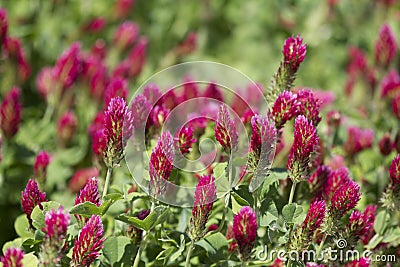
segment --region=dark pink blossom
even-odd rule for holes
[[[234,238],[233,226],[234,225],[230,224],[227,226],[226,237],[226,238],[228,241],[231,240],[228,244],[228,252],[232,252],[236,250],[237,246],[237,244]],[[230,239],[234,239],[233,240],[232,240]]]
[[[118,97],[122,98],[124,100],[126,99],[128,92],[128,84],[127,80],[120,78],[113,78],[111,80],[106,88],[105,93],[105,103],[107,107],[112,99]]]
[[[187,55],[192,53],[196,50],[197,46],[197,33],[195,32],[190,32],[185,38],[179,45],[177,48],[177,52],[178,56],[182,56]]]
[[[96,17],[89,21],[84,27],[84,31],[95,32],[93,33],[101,31],[106,25],[107,22],[105,18],[101,17]]]
[[[8,23],[7,13],[6,9],[2,8],[0,8],[0,46],[2,45],[7,35],[8,28],[9,22]]]
[[[397,71],[395,70],[391,70],[383,79],[381,85],[381,96],[383,97],[387,96],[392,97],[394,97],[399,94],[400,90],[400,77]]]
[[[44,239],[48,240],[52,244],[58,244],[62,243],[64,238],[66,237],[67,231],[70,221],[70,216],[68,211],[64,211],[63,207],[61,206],[56,210],[53,209],[46,213],[45,218],[45,226],[42,230],[45,234]]]
[[[150,181],[149,189],[152,196],[158,196],[164,193],[166,189],[166,182],[169,178],[173,167],[174,155],[173,136],[168,132],[163,132],[158,140],[156,147],[154,148],[150,157],[149,167]]]
[[[35,176],[40,182],[44,183],[45,180],[47,176],[47,168],[50,163],[51,159],[49,153],[45,151],[40,151],[37,155],[35,159],[34,168],[34,172]]]
[[[396,185],[400,184],[400,154],[398,154],[394,159],[391,164],[389,171],[390,176],[394,185]]]
[[[400,120],[400,94],[394,98],[392,102],[392,111],[396,118]]]
[[[31,225],[32,221],[31,220],[31,214],[34,208],[37,206],[42,209],[42,207],[41,203],[43,202],[47,202],[48,201],[46,198],[46,193],[40,191],[40,190],[36,181],[37,180],[30,179],[27,184],[23,192],[22,190],[21,197],[21,202],[22,208],[26,215]]]
[[[54,79],[64,88],[68,88],[74,83],[81,71],[81,63],[80,53],[81,45],[78,43],[73,43],[68,49],[64,51],[57,61],[53,69]]]
[[[102,157],[106,150],[107,146],[107,137],[106,137],[104,128],[102,128],[97,130],[93,133],[93,134],[91,138],[92,140],[92,150],[95,155]]]
[[[85,186],[89,180],[93,177],[98,177],[99,175],[99,170],[95,167],[91,167],[89,168],[85,168],[77,170],[74,174],[70,180],[68,184],[68,188],[74,193],[77,192]]]
[[[109,82],[109,78],[105,70],[101,68],[94,73],[90,80],[90,92],[93,97],[98,100],[103,100],[104,96],[107,86]]]
[[[105,239],[103,236],[104,233],[103,226],[100,216],[96,215],[92,215],[92,216],[86,223],[83,227],[79,234],[77,238],[75,238],[74,246],[72,249],[72,259],[71,263],[73,267],[84,266],[89,266],[95,259],[99,257],[103,248]]]
[[[310,189],[311,192],[314,198],[317,199],[321,198],[323,196],[325,185],[327,181],[330,176],[332,171],[330,167],[325,165],[319,165],[312,175],[310,177],[307,182],[308,182]]]
[[[221,105],[216,119],[214,131],[216,140],[217,140],[226,152],[230,153],[237,149],[238,141],[238,135],[235,123],[231,118],[225,105]]]
[[[354,181],[350,180],[339,187],[337,191],[335,191],[331,199],[331,203],[329,211],[332,217],[336,219],[340,219],[343,215],[355,207],[360,199],[361,193],[359,192],[360,188],[358,184]]]
[[[199,180],[194,195],[194,206],[192,210],[192,216],[190,220],[190,235],[192,239],[196,241],[202,238],[206,233],[206,224],[211,213],[213,205],[213,203],[216,199],[216,193],[215,178],[210,175],[203,175]]]
[[[174,139],[175,143],[175,149],[180,151],[181,154],[186,154],[190,152],[192,148],[193,144],[198,140],[193,136],[194,130],[194,128],[190,127],[185,127],[178,131]]]
[[[312,155],[315,151],[319,140],[316,130],[315,126],[310,122],[302,114],[296,118],[294,128],[294,140],[289,155],[287,165],[289,176],[294,182],[298,182],[309,178],[310,170],[310,163]]]
[[[372,129],[362,129],[357,127],[351,126],[348,129],[348,136],[346,141],[344,145],[344,149],[348,155],[349,156],[351,157],[363,150],[364,150],[373,146],[372,145],[374,137],[374,133]]]
[[[279,94],[277,98],[272,107],[271,111],[273,118],[275,122],[275,126],[278,130],[282,128],[285,123],[295,117],[298,113],[299,102],[297,100],[297,95],[289,91],[283,91],[283,92]]]
[[[292,73],[296,73],[301,63],[304,61],[306,53],[306,44],[304,43],[302,38],[300,38],[300,35],[295,36],[297,37],[292,36],[285,40],[283,48],[282,53],[284,57],[284,65],[287,66]]]
[[[320,100],[315,97],[313,92],[311,90],[307,89],[303,89],[298,92],[297,93],[297,100],[299,104],[298,107],[298,114],[300,115],[304,115],[308,120],[312,122],[314,126],[317,126],[321,120],[321,118],[319,114],[320,104]]]
[[[389,133],[387,133],[379,140],[378,145],[379,149],[381,154],[385,156],[390,154],[394,147],[394,143],[392,142],[391,137]]]
[[[119,48],[122,49],[126,49],[133,45],[135,41],[139,34],[139,29],[138,25],[133,22],[129,21],[126,21],[121,24],[118,27],[114,35],[114,41]]]
[[[164,104],[160,105],[155,105],[152,109],[150,113],[150,117],[149,118],[147,127],[154,127],[157,129],[161,129],[161,128],[166,120],[170,112],[170,110],[166,108]]]
[[[369,267],[370,265],[371,259],[362,257],[364,258],[357,259],[347,263],[344,265],[342,266],[345,267]]]
[[[234,215],[233,228],[234,237],[236,241],[240,254],[242,261],[245,261],[249,259],[257,236],[257,230],[258,226],[257,221],[256,214],[249,206],[244,206],[239,210],[238,214]]]
[[[135,1],[133,0],[117,0],[115,4],[115,16],[120,19],[122,19],[128,16],[132,10],[132,8],[134,4]]]
[[[327,123],[331,128],[336,129],[341,125],[342,120],[342,116],[340,112],[336,110],[332,110],[328,112],[326,116],[327,116]]]
[[[377,207],[376,205],[368,205],[365,209],[363,216],[365,224],[365,227],[368,229],[363,229],[361,235],[361,240],[365,246],[366,245],[367,245],[374,235],[375,233],[373,226],[375,221],[375,215]]]
[[[380,66],[387,68],[394,59],[396,55],[397,49],[397,45],[396,38],[393,33],[389,25],[388,24],[384,24],[380,29],[379,38],[376,42],[375,45],[375,63]]]
[[[143,37],[141,37],[138,41],[136,45],[131,50],[128,56],[127,60],[129,68],[128,71],[130,77],[134,77],[138,76],[141,72],[143,68],[146,61],[146,57],[148,42],[147,38]]]
[[[142,94],[138,94],[134,99],[131,106],[133,119],[133,124],[136,130],[139,130],[144,129],[147,120],[149,115],[150,115],[151,105],[147,98]]]
[[[60,140],[65,144],[69,143],[72,139],[76,131],[78,124],[78,120],[75,114],[71,111],[67,111],[63,114],[62,114],[57,124],[57,135]]]
[[[87,202],[90,202],[96,205],[96,206],[100,206],[101,204],[100,197],[98,189],[98,182],[96,178],[97,177],[91,177],[87,182],[83,189],[81,189],[79,193],[76,196],[75,200],[74,205],[76,205]],[[83,223],[87,222],[88,218],[75,214],[75,216],[78,221],[78,222]]]
[[[91,49],[91,53],[101,59],[103,59],[106,57],[107,53],[107,49],[105,41],[102,39],[97,39],[93,45]]]
[[[4,39],[3,43],[4,51],[6,56],[16,64],[17,68],[18,78],[24,81],[29,77],[30,73],[30,67],[26,58],[24,49],[22,48],[20,39],[8,36]]]
[[[117,167],[124,156],[124,152],[127,141],[133,134],[133,122],[132,113],[130,109],[126,106],[125,100],[120,97],[116,97],[111,99],[105,112],[104,127],[104,131],[106,142],[106,148],[103,152],[103,158],[105,163],[108,168],[112,168]]]
[[[345,167],[340,167],[340,168],[330,171],[327,179],[323,186],[325,199],[330,200],[334,193],[344,184],[351,180],[348,169]]]
[[[4,256],[1,257],[0,262],[1,262],[3,267],[23,267],[23,265],[22,261],[25,253],[23,252],[21,248],[17,248],[11,247],[5,251]]]
[[[162,98],[162,94],[158,86],[154,83],[148,83],[143,90],[143,94],[149,102],[153,105],[157,103],[158,104],[163,104],[158,101]]]
[[[367,206],[366,210],[362,213],[357,210],[353,210],[349,218],[349,222],[346,226],[346,230],[345,236],[347,240],[352,240],[355,244],[359,239],[369,237],[371,229],[373,232],[373,225],[375,218],[375,214],[376,206]]]
[[[222,102],[224,101],[224,99],[223,95],[218,87],[216,83],[212,82],[207,87],[203,95],[204,97],[209,98],[215,99]]]
[[[0,126],[4,136],[8,139],[10,139],[18,132],[19,126],[21,119],[22,108],[20,96],[20,89],[17,87],[13,87],[5,96],[1,103],[0,110]]]
[[[104,122],[105,116],[104,111],[99,111],[96,115],[92,122],[89,126],[88,128],[88,132],[91,138],[98,130],[100,130],[104,128]]]

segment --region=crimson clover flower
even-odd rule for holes
[[[371,147],[373,142],[374,137],[374,133],[372,129],[361,129],[357,127],[348,127],[348,137],[344,145],[344,149],[350,158],[351,157],[352,157],[361,151]]]
[[[21,194],[21,202],[22,208],[26,215],[31,226],[32,227],[32,223],[31,214],[34,208],[38,205],[41,210],[43,208],[41,204],[42,202],[46,202],[48,201],[46,198],[46,193],[40,191],[40,190],[36,181],[37,180],[30,179],[27,184],[25,189]]]
[[[319,165],[317,168],[307,181],[309,185],[310,191],[315,199],[320,198],[323,196],[324,188],[329,176],[330,176],[332,171],[330,167],[325,165]]]
[[[45,218],[45,227],[42,228],[42,230],[45,234],[41,248],[40,255],[40,263],[44,266],[57,266],[61,261],[64,243],[67,234],[67,230],[70,223],[70,216],[68,211],[64,211],[63,207],[61,205],[57,210],[53,209],[46,213]]]
[[[158,140],[156,147],[154,148],[150,157],[149,168],[150,179],[150,183],[149,187],[150,195],[154,196],[158,196],[164,193],[166,189],[166,181],[168,180],[173,167],[174,155],[173,136],[168,132],[163,132]]]
[[[162,98],[162,94],[159,88],[156,84],[152,83],[149,83],[143,90],[143,94],[150,103],[151,104],[156,104]],[[158,103],[161,104],[163,103]]]
[[[365,245],[372,236],[374,231],[373,227],[375,216],[376,206],[367,206],[363,213],[357,210],[353,210],[349,218],[349,222],[346,226],[345,235],[346,240],[352,242],[352,245],[355,245],[358,240],[361,239]]]
[[[11,139],[18,131],[21,118],[22,107],[20,97],[20,89],[17,87],[13,87],[5,96],[1,103],[0,110],[0,126],[4,136],[8,139]]]
[[[289,240],[288,247],[289,249],[294,250],[302,251],[308,248],[312,241],[313,241],[313,237],[316,231],[320,230],[326,216],[326,208],[324,200],[316,200],[311,203],[309,210],[304,221],[300,225],[295,228],[292,238]]]
[[[393,114],[397,117],[396,118],[400,120],[400,95],[399,95],[395,97],[392,102],[392,110]]]
[[[53,74],[54,78],[63,88],[67,88],[71,86],[78,77],[81,71],[81,62],[80,53],[81,45],[78,43],[73,43],[68,49],[64,51],[57,61],[53,69]]]
[[[390,154],[394,147],[394,143],[392,142],[391,137],[389,133],[385,133],[383,137],[379,140],[378,144],[379,150],[382,155],[386,156]]]
[[[0,262],[2,263],[3,267],[23,267],[23,265],[22,261],[25,253],[23,252],[21,248],[17,248],[11,247],[6,250],[3,257],[1,257]]]
[[[276,129],[278,129],[278,130],[282,128],[286,122],[297,116],[299,103],[297,100],[297,95],[289,91],[283,91],[283,92],[279,94],[271,109],[271,113],[274,119]]]
[[[99,215],[92,215],[92,217],[88,220],[79,233],[78,237],[75,238],[74,245],[72,251],[72,258],[71,265],[74,267],[78,267],[89,266],[95,259],[99,257],[102,249],[105,238],[103,236],[103,225],[101,219]]]
[[[128,57],[126,61],[128,65],[128,73],[129,77],[135,77],[140,74],[146,61],[146,57],[148,42],[147,38],[143,37],[141,37],[137,42],[135,46],[131,50],[128,55]]]
[[[4,51],[5,56],[9,58],[17,67],[17,71],[18,77],[21,81],[24,81],[29,77],[30,73],[30,68],[25,55],[25,51],[23,49],[21,45],[21,40],[17,38],[6,36],[2,43],[3,45]]]
[[[287,65],[292,72],[292,73],[296,73],[301,63],[304,61],[306,53],[306,44],[303,43],[303,39],[298,34],[296,37],[292,36],[285,40],[282,51],[282,53],[284,57],[284,63],[286,67]]]
[[[251,255],[257,235],[257,230],[258,226],[257,221],[256,214],[249,206],[244,206],[239,210],[238,214],[234,215],[233,228],[234,237],[236,241],[240,254],[242,261],[245,261],[249,259]]]
[[[389,25],[385,24],[380,28],[379,39],[376,41],[375,46],[375,63],[380,66],[384,68],[387,68],[394,59],[396,55],[397,49],[396,37],[394,35]]]
[[[359,192],[360,187],[355,181],[350,180],[345,183],[341,185],[333,195],[331,199],[331,203],[330,207],[329,212],[331,216],[334,220],[340,219],[343,215],[355,207],[360,199],[361,193]]]
[[[74,205],[81,204],[81,203],[90,202],[96,205],[96,206],[100,206],[101,204],[100,197],[98,189],[98,182],[96,178],[92,176],[87,182],[83,189],[80,190],[79,194],[77,194],[75,200]],[[75,216],[79,223],[82,224],[88,221],[88,218],[86,218],[77,214],[75,214]]]
[[[314,126],[317,126],[321,120],[321,118],[319,115],[320,102],[319,101],[311,90],[307,89],[303,89],[298,92],[297,93],[297,101],[299,102],[298,109],[298,114],[300,115],[304,115],[308,120],[312,122]]]
[[[341,167],[337,169],[330,172],[326,181],[324,184],[324,196],[326,200],[330,200],[334,193],[344,184],[351,180],[348,169],[345,167]]]
[[[51,67],[46,67],[42,68],[37,76],[36,81],[36,86],[41,96],[45,99],[47,99],[47,96],[51,93],[52,93],[55,87],[55,80],[53,75],[53,71]]]
[[[393,69],[394,70],[389,71],[386,75],[382,80],[381,85],[381,96],[384,97],[388,96],[389,97],[395,97],[400,91],[400,77],[397,71]]]
[[[0,44],[3,44],[3,42],[5,39],[7,35],[8,28],[9,22],[8,23],[7,13],[6,9],[2,8],[0,8]]]
[[[51,159],[49,154],[45,151],[40,151],[37,155],[35,159],[34,168],[34,174],[37,180],[43,185],[46,179],[47,173],[47,168],[50,163]]]
[[[229,153],[237,149],[238,141],[238,135],[235,123],[231,118],[225,105],[221,105],[217,116],[216,123],[214,130],[216,140],[220,143],[224,150]]]
[[[61,116],[57,124],[57,135],[59,139],[64,143],[62,144],[68,144],[72,139],[74,135],[78,125],[78,120],[75,114],[71,111],[68,111],[61,115]]]
[[[122,50],[123,50],[130,47],[135,41],[139,34],[139,29],[138,25],[130,21],[126,21],[121,24],[118,27],[114,35],[114,43]]]
[[[216,193],[215,178],[210,175],[203,175],[199,180],[194,195],[194,206],[192,210],[192,216],[190,220],[190,236],[192,240],[196,241],[200,239],[205,235],[206,231],[206,224],[210,215],[212,210],[213,204],[216,198]]]
[[[296,118],[294,128],[294,139],[293,144],[291,148],[290,153],[288,158],[287,167],[289,173],[289,177],[294,181],[292,182],[297,182],[308,179],[310,171],[310,164],[312,153],[314,153],[316,149],[319,139],[314,125],[305,118],[307,117],[301,115]]]
[[[181,151],[179,152],[183,155],[189,153],[191,150],[193,145],[197,140],[193,135],[194,131],[194,127],[185,127],[178,131],[177,133],[175,139],[174,137],[175,145],[175,149]]]
[[[90,178],[99,176],[99,170],[95,167],[88,167],[90,168],[85,168],[79,169],[75,172],[71,179],[69,180],[68,187],[72,192],[76,193],[86,185]]]
[[[128,139],[132,136],[133,132],[133,122],[132,113],[130,109],[126,106],[125,100],[120,97],[115,97],[117,98],[112,98],[105,112],[104,127],[104,137],[106,141],[106,147],[103,153],[103,158],[105,163],[108,168],[112,168],[117,167],[124,156],[124,150]]]
[[[105,102],[106,106],[109,106],[110,101],[114,98],[119,97],[125,100],[127,96],[128,92],[128,83],[125,79],[116,77],[112,79],[107,86],[105,92]]]
[[[207,86],[207,87],[205,91],[204,92],[203,97],[207,98],[211,98],[219,101],[222,102],[224,101],[224,99],[223,95],[218,87],[216,83],[212,82]]]
[[[148,100],[143,94],[138,94],[134,99],[131,106],[133,118],[133,122],[135,129],[143,129],[146,123],[147,117],[149,116],[151,108],[151,104]],[[139,135],[140,133],[135,132]]]
[[[393,160],[390,166],[389,172],[392,182],[393,185],[399,185],[400,183],[400,154],[398,154]]]
[[[231,252],[235,251],[237,247],[237,244],[234,238],[233,225],[231,224],[230,223],[227,227],[226,236],[225,236],[227,241],[233,239],[229,244],[228,247],[228,251]]]
[[[91,96],[92,96],[97,100],[102,100],[105,98],[105,94],[107,86],[109,82],[109,77],[108,77],[106,68],[98,68],[90,78],[89,76],[90,84],[90,90]],[[96,64],[100,64],[102,63],[98,63]]]

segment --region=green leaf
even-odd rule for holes
[[[41,210],[39,206],[36,206],[33,210],[31,214],[32,224],[35,228],[40,230],[41,229],[44,227],[45,227],[45,214],[49,211],[53,209],[55,210],[59,208],[60,204],[60,203],[53,201],[50,201],[46,202],[42,202],[41,204],[43,208],[43,210]]]
[[[110,200],[114,201],[118,200],[123,199],[123,194],[119,193],[110,193],[105,196],[104,197],[105,200]]]
[[[374,229],[378,234],[383,235],[388,225],[388,223],[390,219],[390,215],[384,210],[381,210],[377,215],[374,222]]]
[[[70,213],[72,214],[76,214],[81,215],[88,218],[92,216],[93,215],[97,215],[101,216],[105,214],[110,207],[115,201],[113,200],[111,195],[111,199],[108,199],[102,203],[99,207],[93,203],[91,202],[87,202],[78,204],[71,208]]]
[[[39,263],[39,262],[36,256],[35,256],[32,251],[31,253],[25,254],[22,260],[22,265],[25,267],[37,267]]]
[[[29,248],[37,244],[43,242],[40,240],[36,240],[32,238],[29,238],[25,240],[22,244],[22,246],[26,247],[30,247]]]
[[[260,221],[260,225],[263,226],[269,226],[272,222],[277,220],[279,218],[279,214],[276,206],[273,200],[271,199],[265,199],[261,204],[261,208],[260,210],[262,214]]]
[[[169,209],[168,208],[163,206],[159,206],[154,209],[144,220],[141,220],[134,216],[129,216],[124,214],[117,217],[116,219],[133,225],[138,228],[143,230],[148,231],[157,225],[163,223],[167,218],[169,214],[168,213]]]
[[[14,223],[14,228],[18,236],[25,238],[33,238],[34,236],[33,232],[29,231],[29,226],[30,228],[29,222],[25,214],[21,214],[23,215],[18,216]]]
[[[381,243],[384,237],[378,234],[375,234],[371,239],[366,247],[369,251],[370,250],[374,249],[377,245]]]
[[[130,238],[129,238],[125,236],[120,236],[116,237],[112,236],[107,238],[104,242],[104,246],[103,251],[104,255],[110,262],[112,266],[121,260],[124,254],[126,246],[131,243]]]
[[[22,238],[17,238],[13,240],[5,243],[2,248],[3,256],[7,250],[8,249],[12,247],[18,248],[16,247],[21,247],[22,243]]]
[[[216,233],[209,236],[208,237],[197,242],[195,244],[205,249],[210,256],[214,256],[217,255],[217,252],[227,247],[228,243],[225,237],[225,236],[220,233]]]
[[[147,193],[139,192],[131,192],[133,193],[129,193],[127,197],[127,201],[131,202],[132,201],[136,200],[137,199],[145,199],[149,198],[149,195]]]
[[[237,214],[239,210],[244,206],[250,206],[250,204],[246,200],[236,193],[237,192],[232,191],[231,193],[232,197],[232,209],[233,213]]]
[[[394,241],[395,241],[399,242],[400,238],[400,228],[398,227],[388,228],[387,230],[385,234],[386,234],[383,240],[381,241],[384,243],[390,243]]]
[[[185,239],[183,234],[181,234],[180,237],[180,245],[178,250],[172,254],[169,260],[172,262],[175,262],[178,258],[178,257],[182,255],[184,250],[185,250]]]
[[[302,214],[303,208],[295,203],[290,203],[292,204],[288,204],[283,207],[282,212],[283,217],[287,223],[294,223],[296,218],[300,216]]]

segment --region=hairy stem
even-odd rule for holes
[[[292,185],[290,193],[289,198],[288,204],[291,204],[293,202],[293,198],[294,196],[295,190],[297,183],[298,182],[293,182]]]
[[[186,257],[185,266],[185,267],[189,267],[190,265],[190,261],[192,252],[194,248],[194,242],[192,239],[191,241],[188,252]]]
[[[107,171],[106,179],[105,181],[104,188],[102,196],[104,198],[107,194],[110,182],[112,172],[112,168],[108,168]]]

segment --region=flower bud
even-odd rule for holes
[[[325,165],[319,165],[315,171],[310,177],[308,180],[310,191],[315,199],[319,199],[323,196],[324,188],[328,179],[328,178],[331,174],[332,171],[330,167]]]
[[[48,201],[46,198],[46,193],[42,193],[40,190],[36,181],[32,179],[30,179],[27,184],[23,192],[22,190],[21,197],[21,202],[22,208],[26,215],[31,226],[32,227],[31,213],[36,206],[40,206],[39,207],[41,210],[42,208],[41,202],[46,202]]]
[[[34,167],[34,174],[38,181],[42,184],[44,184],[47,177],[47,168],[50,163],[50,155],[45,151],[40,151],[37,155],[35,160]]]
[[[379,140],[378,144],[379,148],[381,154],[385,156],[390,154],[394,147],[394,145],[392,141],[389,133],[387,133]]]
[[[49,94],[53,92],[55,86],[55,82],[53,74],[53,69],[50,67],[44,67],[44,69],[43,67],[37,76],[36,83],[36,84],[38,91],[43,98],[46,99]]]
[[[90,178],[99,176],[99,170],[95,167],[91,167],[89,168],[85,168],[77,170],[70,180],[68,184],[68,188],[74,193],[79,192],[79,190],[83,188],[86,185]]]
[[[238,141],[238,135],[235,123],[231,118],[225,105],[221,105],[218,113],[214,130],[216,139],[227,153],[231,153],[237,149]]]
[[[74,135],[78,125],[78,121],[76,116],[72,111],[68,111],[61,115],[61,116],[57,124],[57,135],[60,141],[64,144],[68,144],[72,139]]]
[[[228,252],[234,252],[236,250],[237,246],[237,244],[235,240],[234,239],[233,225],[229,224],[227,227],[226,237],[227,241],[233,239],[233,240],[229,242],[228,247]]]
[[[317,126],[321,120],[321,118],[319,114],[320,104],[320,100],[315,97],[313,92],[311,90],[307,89],[303,89],[298,92],[297,93],[297,100],[299,104],[298,107],[298,114],[300,115],[304,115],[308,120],[312,122],[314,126]]]
[[[185,38],[179,45],[177,49],[177,52],[178,56],[182,56],[187,55],[192,53],[196,50],[197,44],[197,36],[196,32],[190,32]]]
[[[282,128],[286,122],[297,116],[298,112],[299,103],[297,100],[297,96],[291,92],[289,91],[283,91],[283,92],[279,94],[277,98],[272,107],[271,112],[275,122],[275,126],[278,130]]]
[[[107,22],[105,18],[101,17],[96,17],[91,20],[84,26],[84,30],[89,32],[93,32],[93,33],[101,31],[106,25]]]
[[[0,110],[0,126],[4,136],[8,139],[10,139],[18,132],[19,126],[21,119],[22,107],[20,97],[20,89],[14,86],[11,91],[6,95],[1,103]]]
[[[81,70],[80,47],[81,47],[79,43],[73,43],[68,49],[64,51],[57,61],[53,69],[54,79],[64,88],[68,88],[74,83],[78,76]]]
[[[128,83],[125,79],[119,78],[113,78],[108,85],[105,92],[105,102],[107,107],[112,99],[118,97],[122,98],[124,100],[126,99],[128,92]]]
[[[7,16],[7,12],[4,8],[0,8],[0,46],[2,45],[7,35],[8,27],[9,24]]]
[[[133,6],[135,1],[133,0],[117,0],[115,4],[115,15],[118,19],[122,19],[128,16],[132,10],[132,6]]]
[[[148,42],[147,38],[143,37],[141,37],[134,48],[133,47],[129,54],[126,62],[129,62],[129,75],[130,77],[134,77],[138,76],[141,72],[143,68],[146,61],[146,54],[147,50]]]
[[[392,104],[392,111],[396,118],[400,120],[400,95],[399,95],[393,99]]]
[[[84,188],[80,190],[79,194],[77,194],[75,200],[74,205],[76,205],[87,202],[91,202],[97,206],[101,205],[100,197],[98,189],[98,182],[96,178],[97,177],[91,177],[87,182]],[[82,224],[88,221],[88,218],[86,218],[80,215],[75,214],[75,216],[77,220],[80,224]]]
[[[333,170],[330,172],[326,181],[324,184],[324,196],[326,200],[330,200],[334,193],[344,184],[351,180],[348,169],[345,167],[340,167],[340,168]]]
[[[394,35],[389,25],[385,24],[380,28],[379,39],[376,41],[375,46],[375,63],[380,66],[384,68],[387,68],[394,59],[396,55],[397,49],[396,37]]]
[[[133,122],[135,129],[139,130],[144,128],[147,119],[150,113],[151,108],[152,108],[150,103],[146,97],[142,94],[138,94],[134,99],[131,106],[133,118]]]
[[[126,21],[121,24],[118,27],[115,33],[114,37],[114,41],[118,47],[122,50],[126,49],[132,46],[139,34],[139,27],[134,23],[130,21]]]
[[[400,91],[400,77],[397,71],[395,70],[390,70],[382,80],[381,85],[381,96],[384,97],[388,96],[389,97],[395,97]]]
[[[291,71],[292,73],[296,73],[301,63],[304,61],[306,53],[306,44],[303,44],[303,39],[299,37],[301,36],[299,34],[295,37],[292,36],[285,40],[285,42],[283,48],[282,53],[284,57],[284,65],[288,67]]]
[[[373,142],[374,137],[374,133],[372,129],[360,129],[360,128],[352,126],[348,128],[348,137],[344,145],[344,149],[348,155],[348,156],[352,157],[361,151],[371,147]]]
[[[214,82],[213,82],[209,84],[204,93],[203,96],[207,98],[211,98],[217,100],[221,102],[224,102],[224,98],[223,95],[217,86]]]
[[[257,228],[258,228],[256,215],[254,211],[248,206],[244,206],[239,210],[238,214],[234,215],[233,228],[234,237],[237,243],[242,261],[245,261],[249,259],[257,236]]]

